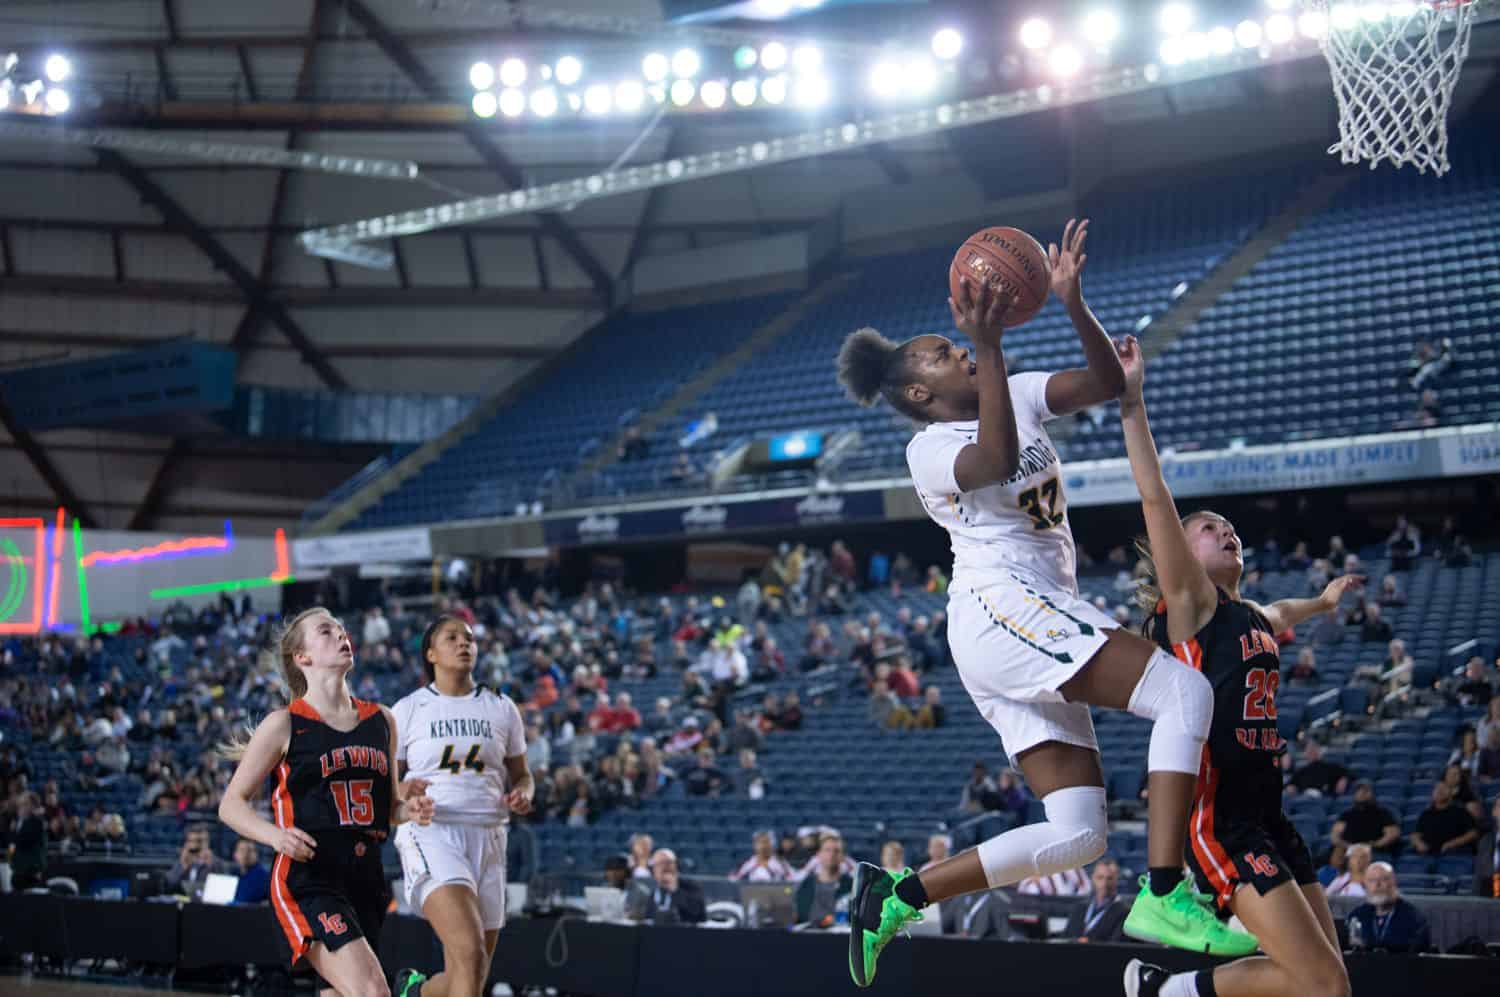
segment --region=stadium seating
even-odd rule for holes
[[[922,679],[941,688],[949,721],[936,731],[881,732],[867,718],[866,698],[848,665],[793,677],[795,656],[808,621],[789,619],[770,628],[788,655],[789,677],[743,691],[739,704],[754,707],[766,690],[800,689],[808,712],[803,731],[773,733],[759,759],[770,786],[765,800],[689,798],[677,787],[635,809],[614,810],[587,827],[569,827],[555,821],[535,826],[542,870],[596,870],[605,856],[623,850],[630,834],[644,830],[675,849],[699,873],[725,874],[745,857],[753,830],[827,823],[843,830],[856,856],[873,857],[886,837],[902,838],[912,858],[922,855],[928,833],[960,819],[955,810],[970,763],[984,759],[993,770],[1005,766],[998,739],[973,708],[952,668],[939,668]],[[1409,603],[1386,616],[1420,663],[1451,668],[1448,649],[1473,638],[1489,649],[1500,645],[1500,604],[1482,593],[1500,590],[1500,553],[1491,553],[1460,569],[1424,559],[1402,577]],[[1400,815],[1409,831],[1463,724],[1476,722],[1479,712],[1440,705],[1408,712],[1363,734],[1337,737],[1326,755],[1376,782],[1377,796]],[[148,815],[140,810],[141,780],[130,775],[106,788],[82,789],[78,754],[33,738],[15,713],[0,712],[4,743],[22,746],[36,787],[57,778],[71,812],[84,815],[96,804],[127,815],[132,846],[139,855],[174,855],[181,842],[181,815]],[[1356,666],[1380,661],[1384,645],[1360,643],[1353,627],[1341,643],[1318,647],[1318,680],[1307,686],[1284,682],[1279,699],[1281,732],[1290,738],[1338,709],[1340,697],[1311,698],[1342,687]],[[1148,732],[1147,722],[1125,714],[1098,713],[1096,723],[1111,794],[1118,801],[1135,801],[1143,781]],[[103,668],[120,667],[125,682],[150,680],[158,707],[193,693],[182,678],[190,658],[186,647],[175,652],[166,680],[133,655],[145,638],[117,636],[105,640]],[[1329,827],[1348,804],[1346,799],[1291,798],[1289,811],[1314,848],[1326,843]],[[878,590],[860,596],[851,613],[860,618],[874,611],[890,622],[902,605],[921,615],[943,608],[943,597],[919,591],[896,597]],[[1457,889],[1468,861],[1411,861],[1405,863],[1432,889]],[[617,681],[645,709],[657,696],[677,693],[680,679],[667,668],[653,681]],[[1125,824],[1110,839],[1126,868],[1142,868],[1145,840],[1136,825]],[[131,746],[132,753],[163,747],[187,770],[205,746],[184,729],[174,740]],[[1264,599],[1303,595],[1308,585],[1301,572],[1272,571],[1264,576]],[[1084,595],[1120,601],[1111,576],[1085,576]],[[404,691],[399,674],[375,674],[381,700],[393,703]],[[78,682],[81,704],[98,702],[100,684]],[[1353,730],[1369,719],[1362,714],[1348,716],[1342,729]],[[23,655],[13,674],[30,674],[35,664]],[[1388,566],[1372,557],[1366,569],[1377,578]]]
[[[521,397],[349,525],[351,529],[369,529],[409,523],[506,515],[520,502],[530,502],[544,495],[544,486],[572,468],[618,430],[624,418],[663,400],[681,383],[739,346],[750,334],[785,308],[793,297],[781,294],[710,306],[622,315],[592,334],[583,348],[556,371],[529,387]]]

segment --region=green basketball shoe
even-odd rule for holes
[[[1149,889],[1147,876],[1140,879],[1140,891],[1123,926],[1124,934],[1134,939],[1155,942],[1190,951],[1233,957],[1250,955],[1258,949],[1258,941],[1253,935],[1233,930],[1220,921],[1211,907],[1212,898],[1194,893],[1185,877],[1168,895],[1157,897]]]
[[[922,912],[901,900],[894,892],[897,883],[914,874],[909,868],[897,875],[868,863],[860,863],[856,868],[850,912],[849,967],[853,982],[860,987],[868,987],[875,978],[877,961],[884,947],[908,924],[922,919]]]

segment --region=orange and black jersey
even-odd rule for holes
[[[305,699],[297,699],[289,707],[291,731],[286,757],[276,770],[273,803],[275,822],[282,827],[294,826],[315,835],[324,831],[364,831],[383,838],[389,833],[392,804],[391,730],[385,714],[377,704],[355,700],[359,722],[350,732],[330,727]]]
[[[1163,648],[1205,675],[1214,688],[1216,702],[1200,775],[1200,794],[1208,784],[1219,812],[1226,817],[1253,820],[1281,812],[1282,779],[1277,757],[1286,749],[1277,727],[1277,697],[1280,662],[1278,644],[1264,615],[1250,603],[1234,600],[1219,588],[1217,608],[1209,621],[1189,640],[1175,644],[1169,641],[1165,605],[1160,603],[1148,623],[1147,634]]]

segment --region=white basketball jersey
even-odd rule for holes
[[[397,760],[407,763],[407,778],[422,778],[429,782],[427,793],[435,803],[435,821],[492,826],[507,822],[505,758],[526,754],[523,724],[518,708],[509,698],[481,687],[462,697],[445,696],[429,685],[401,699],[393,709],[397,724]]]
[[[1029,371],[1008,377],[1020,451],[1018,471],[1009,480],[969,492],[962,492],[956,482],[955,463],[961,449],[977,441],[978,421],[932,423],[916,434],[907,446],[907,460],[916,490],[930,518],[949,531],[954,558],[953,580],[979,586],[1008,569],[1028,574],[1060,591],[1077,594],[1076,549],[1069,525],[1059,457],[1042,423],[1053,416],[1046,403],[1045,390],[1050,374]]]

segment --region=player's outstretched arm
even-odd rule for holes
[[[966,277],[960,280],[960,300],[949,299],[954,325],[974,342],[979,404],[978,432],[975,443],[960,450],[954,464],[955,479],[961,490],[967,492],[1007,480],[1019,467],[1019,442],[1007,370],[1002,347],[1005,314],[1016,304],[1016,294],[1004,298],[986,282],[976,288]]]
[[[297,861],[307,861],[313,857],[316,842],[309,834],[295,827],[281,828],[257,814],[250,802],[286,754],[291,734],[290,714],[284,708],[272,712],[259,725],[245,747],[218,809],[219,819],[238,834],[267,846]]]
[[[1055,416],[1064,416],[1120,397],[1125,388],[1125,373],[1110,338],[1085,301],[1081,287],[1081,274],[1087,258],[1084,249],[1089,221],[1072,219],[1066,225],[1061,244],[1049,244],[1048,251],[1052,292],[1064,305],[1079,337],[1086,359],[1086,367],[1059,372],[1047,382],[1046,399],[1048,408]]]
[[[1276,634],[1291,628],[1314,616],[1336,610],[1345,592],[1351,590],[1358,591],[1364,584],[1365,576],[1350,574],[1332,580],[1317,598],[1295,598],[1279,600],[1263,607],[1262,611]]]
[[[1147,417],[1143,396],[1144,362],[1138,341],[1129,335],[1115,349],[1126,379],[1120,405],[1126,448],[1134,480],[1139,491],[1159,587],[1166,602],[1172,631],[1190,635],[1197,632],[1211,617],[1217,602],[1217,592],[1203,567],[1192,554],[1172,496],[1164,478]]]

